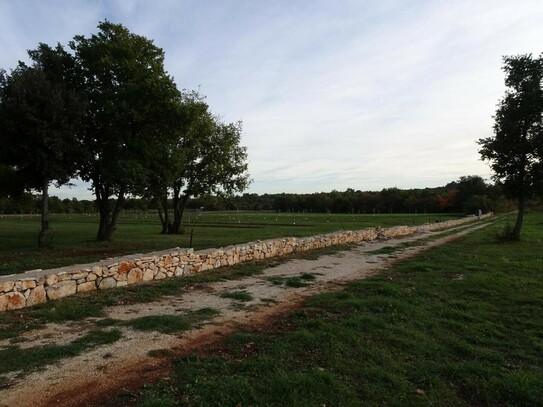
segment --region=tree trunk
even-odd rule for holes
[[[179,234],[181,231],[181,223],[184,210],[189,197],[188,193],[180,197],[180,191],[174,188],[173,205],[174,214],[174,218],[172,226],[170,233],[173,234]]]
[[[166,195],[161,201],[158,206],[159,215],[162,226],[162,229],[161,234],[168,234],[171,227],[169,219],[168,206],[168,199]]]
[[[48,242],[47,240],[48,236],[49,229],[48,198],[49,198],[48,193],[49,180],[45,179],[43,180],[42,191],[41,216],[41,228],[38,239],[38,247],[41,248],[46,246]]]
[[[98,203],[100,219],[99,228],[97,235],[97,241],[110,241],[116,228],[116,224],[124,201],[125,188],[124,187],[120,189],[115,206],[112,211],[109,201],[109,194],[102,191],[100,192],[98,188],[96,190],[97,203]]]
[[[519,206],[516,220],[515,225],[512,232],[512,238],[516,240],[519,240],[523,222],[523,220],[525,212],[525,206],[526,204],[525,199],[523,195],[522,194],[519,198]]]

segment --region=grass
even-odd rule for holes
[[[256,332],[248,330],[229,336],[221,345],[207,351],[176,359],[174,375],[159,383],[145,388],[135,399],[140,406],[235,406],[239,405],[278,406],[336,405],[347,406],[543,406],[543,280],[540,275],[543,268],[543,213],[528,214],[521,242],[501,243],[494,238],[499,225],[475,232],[450,244],[429,250],[408,261],[398,264],[379,276],[351,283],[343,291],[323,294],[313,298],[297,311]]]
[[[221,293],[220,297],[232,299],[237,301],[246,302],[253,300],[253,296],[249,293],[246,291],[233,291],[231,292],[225,292]]]
[[[291,236],[301,237],[347,229],[354,230],[378,226],[386,227],[404,224],[421,224],[427,222],[434,222],[436,218],[446,220],[461,217],[456,214],[395,214],[379,215],[357,214],[313,214],[258,212],[205,212],[198,214],[187,212],[184,221],[185,235],[160,235],[161,228],[157,214],[144,215],[125,212],[121,217],[112,242],[95,242],[98,223],[97,214],[74,215],[58,214],[51,214],[51,245],[45,249],[37,250],[37,237],[40,228],[39,215],[0,215],[0,275],[11,274],[38,268],[44,269],[80,263],[85,263],[125,254],[141,253],[178,247],[189,247],[191,231],[193,231],[193,248],[198,249],[224,246],[252,241]]]
[[[385,246],[379,249],[367,252],[367,254],[374,255],[386,255],[395,253],[400,252],[410,247],[417,246],[422,244],[423,243],[419,241],[415,241],[413,242],[406,242],[399,244],[391,246]]]
[[[312,281],[316,279],[315,275],[311,273],[303,273],[299,276],[287,277],[281,277],[277,276],[275,277],[271,277],[267,280],[271,283],[275,285],[284,285],[288,287],[294,288],[298,288],[307,286],[309,281]]]
[[[19,376],[43,367],[50,364],[55,363],[64,358],[76,356],[89,349],[98,346],[112,343],[120,339],[122,333],[118,330],[114,329],[109,331],[97,330],[91,331],[80,338],[72,342],[65,345],[46,345],[23,349],[17,346],[10,346],[0,350],[0,387],[7,385],[8,378],[7,373],[11,373],[16,372]]]
[[[219,314],[217,310],[210,308],[203,308],[193,311],[191,311],[181,315],[161,315],[147,316],[134,319],[125,322],[123,325],[132,327],[134,329],[144,331],[154,331],[166,334],[173,334],[188,330],[205,321]]]

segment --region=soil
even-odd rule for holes
[[[179,296],[163,297],[155,302],[106,308],[106,317],[124,321],[151,315],[177,315],[201,308],[213,308],[220,312],[217,316],[188,331],[173,335],[139,331],[123,326],[114,328],[122,330],[123,337],[113,344],[96,347],[76,357],[66,359],[20,378],[14,376],[8,387],[0,390],[0,406],[90,406],[119,405],[116,396],[126,391],[138,391],[144,385],[168,376],[173,357],[200,350],[219,343],[223,337],[240,329],[259,329],[302,305],[306,299],[319,293],[341,289],[349,281],[366,278],[386,269],[393,263],[409,258],[431,247],[441,245],[486,225],[479,224],[467,228],[461,228],[443,238],[430,233],[418,234],[399,239],[364,242],[332,255],[324,255],[315,260],[294,259],[269,268],[260,274],[239,279],[195,285]],[[42,329],[26,332],[18,345],[22,347],[68,343],[96,328],[95,319],[61,324],[50,324]],[[299,276],[303,273],[312,274],[315,278],[302,287],[291,287],[275,282]],[[242,290],[250,294],[253,298],[247,302],[221,297],[222,293]],[[371,252],[387,246],[397,246],[398,250],[390,254],[377,254]],[[158,358],[149,356],[150,351],[160,351],[168,357]],[[416,244],[408,246],[401,245],[408,242]],[[0,340],[0,347],[7,345]]]

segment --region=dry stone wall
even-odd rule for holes
[[[434,231],[461,225],[478,219],[473,216],[465,218],[415,227],[399,226],[388,228],[374,228],[355,231],[344,231],[304,238],[293,237],[261,241],[217,249],[197,251],[190,249],[175,249],[143,255],[135,255],[88,264],[45,270],[33,270],[25,273],[6,276],[0,276],[0,311],[14,310],[39,304],[80,293],[187,275],[245,262],[262,259],[341,244],[404,236],[420,232]]]

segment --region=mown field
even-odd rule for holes
[[[220,346],[176,359],[173,375],[137,394],[128,393],[110,405],[174,406],[543,406],[543,213],[527,215],[522,241],[504,244],[495,238],[504,221],[449,244],[429,250],[375,277],[350,283],[344,291],[315,296],[299,310],[256,331],[247,330],[229,336]]]
[[[124,212],[121,217],[112,242],[97,242],[95,238],[98,226],[98,215],[69,215],[61,214],[51,215],[51,236],[48,248],[37,250],[37,237],[40,227],[40,219],[38,215],[0,215],[0,275],[10,274],[38,268],[44,269],[79,263],[84,263],[125,254],[142,253],[176,247],[190,247],[192,238],[192,247],[199,249],[224,246],[258,240],[290,236],[301,237],[341,230],[354,230],[377,226],[414,225],[457,218],[463,215],[453,214],[351,214],[318,214],[255,212],[186,212],[184,219],[184,233],[179,235],[160,235],[161,227],[157,214],[140,214],[132,212]]]

